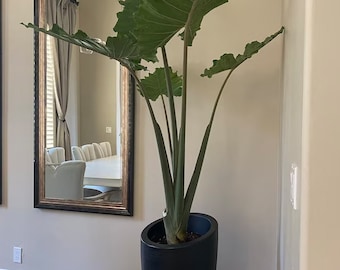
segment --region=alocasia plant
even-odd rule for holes
[[[76,45],[80,46],[118,61],[127,68],[135,79],[138,89],[145,100],[151,117],[157,143],[162,172],[166,204],[163,217],[167,241],[170,244],[186,241],[188,219],[199,179],[212,125],[219,100],[228,80],[235,69],[284,31],[283,27],[278,31],[266,38],[262,42],[254,41],[247,44],[243,53],[236,56],[230,53],[223,54],[218,60],[213,60],[212,66],[204,70],[200,76],[209,78],[218,73],[225,72],[226,76],[219,90],[201,145],[194,170],[186,190],[185,189],[185,155],[188,79],[188,47],[193,46],[195,37],[201,26],[204,16],[214,9],[228,2],[227,0],[120,0],[123,10],[117,14],[118,20],[114,28],[116,35],[112,37],[108,37],[105,44],[101,44],[80,30],[74,34],[68,34],[56,24],[49,30],[30,24],[26,26]],[[180,75],[172,69],[168,63],[166,47],[171,38],[182,38],[183,59],[182,74]],[[141,64],[145,61],[158,63],[157,52],[161,52],[163,67],[156,68],[154,72],[141,79],[137,74],[139,70],[148,70]],[[163,104],[166,122],[165,129],[162,130],[152,106],[152,101],[160,100]],[[180,113],[176,112],[174,97],[180,95],[181,103]]]

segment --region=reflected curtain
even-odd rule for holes
[[[71,44],[57,39],[54,39],[53,45],[54,49],[53,55],[54,59],[55,79],[55,100],[57,115],[57,120],[56,127],[57,125],[56,138],[56,146],[64,147],[66,160],[71,160],[71,148],[70,135],[66,119],[67,107],[68,107],[69,85],[70,64],[71,56]],[[51,26],[57,24],[69,33],[74,33],[77,19],[77,10],[78,2],[73,0],[49,0],[47,3],[47,24]]]

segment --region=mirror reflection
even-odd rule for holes
[[[119,63],[102,56],[39,33],[37,58],[39,85],[36,97],[40,99],[37,111],[39,136],[36,136],[39,170],[36,181],[38,193],[36,200],[37,207],[132,215],[132,175],[133,97],[133,82],[126,70],[120,67]],[[36,10],[39,26],[52,27],[54,23],[71,32],[76,32],[79,28],[103,41],[112,33],[112,28],[117,17],[112,15],[114,10],[118,11],[119,3],[109,0],[102,0],[99,5],[90,0],[75,1],[71,0],[56,0],[50,1],[36,0]]]

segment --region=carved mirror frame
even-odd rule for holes
[[[134,140],[134,100],[135,86],[134,79],[125,69],[121,68],[121,84],[123,89],[121,89],[122,102],[121,106],[122,122],[122,141],[121,145],[122,151],[122,202],[97,202],[85,200],[75,200],[45,198],[45,102],[45,41],[46,35],[41,33],[35,33],[35,125],[35,147],[34,152],[35,156],[34,163],[34,208],[42,208],[86,212],[133,216],[133,194]],[[45,9],[45,0],[34,0],[34,16],[35,24],[44,27]]]

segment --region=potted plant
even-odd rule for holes
[[[191,208],[199,179],[217,106],[222,93],[232,73],[244,62],[275,38],[283,32],[283,28],[266,38],[262,42],[254,41],[247,44],[243,54],[235,55],[228,53],[213,61],[212,66],[204,70],[200,76],[209,78],[218,73],[225,72],[226,76],[220,88],[214,104],[212,108],[212,112],[203,137],[195,167],[187,188],[185,190],[185,173],[186,125],[187,112],[188,74],[190,70],[188,63],[188,48],[194,44],[196,34],[201,26],[204,16],[214,9],[228,2],[227,0],[193,0],[189,1],[177,0],[160,1],[156,0],[121,0],[122,11],[117,14],[118,20],[114,28],[116,35],[107,38],[106,43],[101,43],[80,30],[74,34],[69,34],[55,24],[51,30],[40,28],[30,23],[26,26],[116,60],[129,70],[135,80],[137,88],[144,99],[150,115],[154,130],[162,172],[166,204],[162,219],[150,224],[142,233],[142,256],[147,262],[142,262],[142,269],[216,269],[217,239],[217,222],[210,216],[190,213]],[[210,238],[208,248],[212,252],[210,265],[204,265],[204,261],[210,261],[203,256],[207,251],[196,250],[192,252],[197,260],[196,264],[180,263],[173,264],[166,261],[165,266],[160,266],[159,258],[168,257],[169,261],[181,261],[173,250],[177,249],[182,250],[191,246],[200,246],[199,242],[208,238],[207,234]],[[183,59],[182,74],[174,71],[168,62],[166,45],[173,38],[180,38],[182,42]],[[152,106],[152,101],[160,101],[163,105],[166,125],[163,130],[159,123],[159,119]],[[159,52],[163,65],[154,69],[142,78],[138,75],[141,70],[147,71],[146,62],[157,63],[158,59]],[[171,254],[158,256],[152,252],[157,252],[163,248]],[[188,242],[188,238],[193,233],[202,234],[199,238]],[[177,112],[175,102],[181,103],[181,108]],[[197,220],[204,220],[199,225],[195,225]],[[166,244],[162,243],[163,233]],[[190,262],[190,257],[185,260]],[[150,251],[152,255],[146,255]],[[184,256],[189,256],[187,252]],[[199,257],[203,257],[201,262]]]

